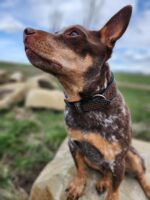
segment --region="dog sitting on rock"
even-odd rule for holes
[[[107,188],[106,200],[119,200],[119,188],[126,172],[134,174],[144,190],[146,195],[150,200],[150,185],[147,181],[145,175],[145,169],[143,160],[138,153],[132,146],[131,139],[132,132],[130,116],[128,108],[122,95],[118,89],[112,73],[107,62],[111,55],[116,42],[124,33],[129,23],[132,11],[132,6],[127,6],[122,9],[109,20],[103,28],[97,31],[88,30],[79,25],[72,26],[54,34],[28,28],[24,32],[24,41],[26,54],[31,63],[38,68],[57,77],[64,89],[66,107],[65,110],[65,119],[69,135],[69,147],[77,169],[77,175],[70,184],[66,191],[68,200],[77,200],[83,193],[86,184],[87,170],[87,166],[100,172],[103,178],[96,183],[96,188],[99,193],[104,192]]]

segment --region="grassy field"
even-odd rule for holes
[[[24,64],[13,63],[5,62],[0,62],[0,70],[7,70],[8,73],[13,73],[15,71],[22,71],[23,73],[24,74],[28,76],[30,76],[40,73],[40,70],[37,69],[31,66],[32,65]]]
[[[115,79],[121,82],[139,84],[145,84],[150,86],[150,76],[148,75],[138,74],[134,74],[130,73],[132,74],[124,73],[116,73],[115,77],[117,78]]]
[[[10,110],[2,111],[0,113],[0,200],[25,200],[30,190],[32,183],[43,168],[54,156],[60,144],[66,136],[63,117],[63,113],[45,110],[27,110],[22,107],[22,105],[17,105]],[[117,82],[124,82],[130,84],[137,84],[136,88],[120,86],[121,93],[123,93],[131,111],[134,131],[134,137],[149,141],[150,141],[150,91],[138,89],[138,84],[150,85],[150,76],[146,76],[138,74],[126,74],[118,73],[115,75]],[[40,71],[28,65],[23,65],[7,63],[0,63],[0,69],[8,70],[10,73],[14,71],[21,71],[29,76],[40,73]]]
[[[1,117],[0,124],[0,160],[0,187],[10,189],[13,184],[16,188],[19,187],[25,188],[26,191],[29,192],[32,183],[41,170],[46,164],[46,163],[52,159],[58,147],[66,135],[64,127],[63,114],[54,112],[46,111],[26,111],[26,116],[22,112],[22,108],[17,108],[17,112],[16,110],[9,112],[5,111],[0,113]],[[21,115],[23,114],[23,118]]]

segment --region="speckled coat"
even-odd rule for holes
[[[116,85],[113,90],[114,95],[110,105],[106,108],[102,110],[95,110],[81,113],[75,112],[68,107],[65,110],[65,119],[68,130],[69,138],[69,147],[77,169],[77,173],[67,189],[67,200],[76,200],[83,194],[86,183],[87,173],[87,166],[100,172],[103,176],[102,180],[98,180],[96,187],[97,191],[101,193],[108,189],[106,200],[119,200],[119,187],[124,177],[125,172],[129,172],[135,175],[144,190],[146,195],[150,200],[150,185],[147,181],[145,175],[145,169],[143,160],[131,144],[131,133],[132,135],[130,115],[126,104]],[[111,73],[107,62],[111,55],[116,42],[124,33],[129,23],[132,11],[132,6],[126,6],[117,13],[98,31],[88,30],[80,25],[72,26],[54,34],[39,30],[35,30],[30,28],[25,29],[24,34],[24,41],[26,54],[32,64],[36,67],[57,77],[63,87],[66,98],[68,102],[80,101],[99,93],[108,86],[111,77]]]

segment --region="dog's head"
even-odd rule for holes
[[[102,66],[110,57],[114,46],[116,41],[120,38],[126,29],[128,25],[131,16],[132,8],[131,6],[126,6],[110,19],[102,29],[98,31],[87,30],[81,26],[77,25],[76,26],[72,26],[61,31],[54,33],[54,34],[42,31],[29,28],[25,29],[24,34],[24,38],[25,50],[28,58],[33,65],[41,69],[54,75],[62,82],[66,82],[67,79],[69,83],[75,86],[81,87],[85,86],[85,79],[87,79],[86,75],[89,76],[89,71],[94,78],[100,71]]]

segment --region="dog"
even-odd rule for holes
[[[129,23],[132,12],[132,6],[128,5],[122,9],[117,13],[98,31],[88,30],[79,25],[72,26],[55,33],[49,33],[39,30],[35,30],[27,27],[24,31],[24,41],[26,54],[30,62],[36,67],[57,77],[59,81],[62,85],[64,90],[66,107],[64,112],[65,116],[65,120],[69,135],[69,148],[75,163],[77,171],[77,175],[70,184],[66,191],[68,200],[75,200],[82,196],[86,184],[87,170],[87,166],[101,173],[103,178],[96,183],[96,188],[99,193],[103,193],[107,188],[106,200],[119,200],[119,188],[126,172],[134,175],[142,186],[146,195],[150,200],[150,185],[147,181],[145,175],[145,169],[144,162],[137,151],[132,146],[131,140],[132,132],[130,115],[128,108],[122,95],[118,89],[113,75],[107,62],[111,55],[116,42],[124,33]]]

